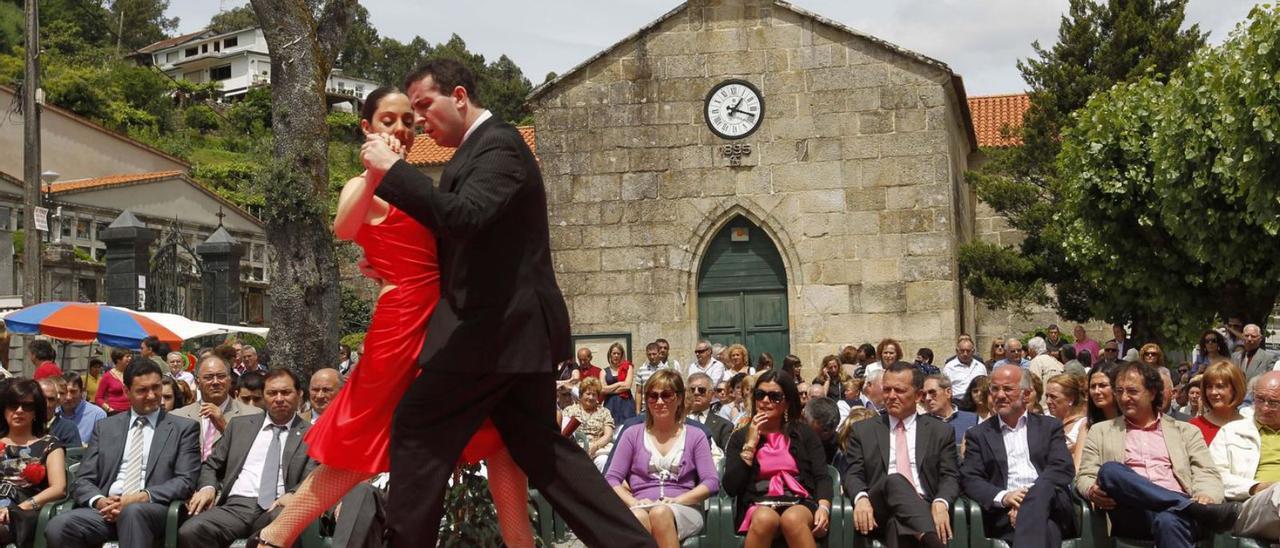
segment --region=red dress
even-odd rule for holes
[[[329,466],[375,473],[388,471],[391,422],[398,402],[420,371],[416,363],[426,335],[426,325],[440,297],[440,287],[435,238],[430,231],[395,207],[390,207],[386,218],[377,225],[363,224],[354,239],[364,250],[371,267],[393,288],[379,296],[364,343],[365,354],[329,407],[305,435],[311,457]],[[504,448],[493,425],[487,420],[464,451],[462,461],[474,463]]]

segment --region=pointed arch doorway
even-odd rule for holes
[[[741,343],[747,346],[753,366],[761,352],[769,352],[777,365],[790,352],[787,290],[785,266],[776,246],[765,231],[745,217],[739,216],[731,220],[714,236],[703,257],[698,273],[698,318],[699,336],[719,344]]]

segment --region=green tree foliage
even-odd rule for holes
[[[358,333],[364,333],[368,328],[373,312],[373,306],[371,302],[360,297],[354,289],[343,285],[341,292],[341,326],[340,331],[343,336]]]
[[[17,6],[7,3],[0,3],[0,54],[12,54],[23,42],[24,15],[22,10]]]
[[[205,133],[218,129],[220,125],[220,120],[218,114],[209,106],[202,104],[198,104],[187,108],[184,115],[184,120],[187,127]]]
[[[1022,146],[994,154],[996,159],[968,176],[981,199],[1006,218],[1010,226],[1022,232],[1026,237],[1015,249],[984,242],[969,243],[960,250],[960,272],[966,288],[989,305],[1021,311],[1034,304],[1050,305],[1066,318],[1084,320],[1096,317],[1107,320],[1144,322],[1153,320],[1126,315],[1097,317],[1090,304],[1100,296],[1097,290],[1079,277],[1067,259],[1071,251],[1049,226],[1064,203],[1063,188],[1058,182],[1057,159],[1064,129],[1071,125],[1071,114],[1085,105],[1090,96],[1119,83],[1148,75],[1155,82],[1163,81],[1205,43],[1205,35],[1194,25],[1182,30],[1186,0],[1071,0],[1069,10],[1061,19],[1057,43],[1047,49],[1035,42],[1036,57],[1019,62],[1019,68],[1030,89],[1030,106],[1021,127]]]
[[[1145,319],[1149,333],[1163,339],[1187,343],[1216,318],[1239,314],[1249,321],[1264,323],[1280,292],[1274,281],[1280,273],[1280,171],[1280,76],[1280,7],[1257,7],[1222,47],[1203,50],[1165,82],[1149,76],[1096,95],[1075,117],[1075,124],[1064,132],[1056,190],[1064,201],[1044,233],[1072,251],[1066,258],[1069,267],[1092,291],[1087,311],[1095,317],[1135,317]]]
[[[115,38],[121,52],[130,52],[165,38],[167,34],[176,29],[180,19],[164,17],[169,5],[169,0],[113,0],[110,5],[107,24],[112,33],[119,33]]]
[[[216,34],[221,34],[259,26],[257,16],[251,5],[247,4],[230,9],[222,11],[214,15],[210,22],[209,28]]]

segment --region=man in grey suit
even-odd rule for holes
[[[1232,353],[1232,361],[1241,368],[1246,378],[1246,383],[1253,378],[1273,369],[1279,356],[1262,346],[1263,342],[1261,328],[1255,324],[1247,324],[1242,331],[1243,348]]]
[[[167,507],[173,500],[184,500],[192,494],[200,467],[197,423],[165,412],[161,409],[163,370],[151,360],[137,360],[125,369],[124,381],[132,410],[97,422],[71,492],[78,508],[59,515],[50,522],[47,532],[48,545],[62,548],[99,547],[105,542],[117,539],[122,547],[136,548],[153,546],[164,531]]]
[[[289,368],[276,368],[267,373],[263,400],[269,405],[267,414],[253,414],[232,419],[201,469],[197,491],[186,504],[191,517],[179,530],[179,547],[229,547],[236,539],[248,537],[267,525],[285,506],[301,482],[318,464],[307,456],[307,445],[301,440],[311,424],[297,414],[301,399],[301,378]]]
[[[246,404],[231,396],[230,391],[232,383],[229,364],[215,354],[211,354],[201,359],[197,367],[197,384],[200,391],[202,401],[195,402],[174,411],[175,415],[199,422],[200,450],[201,461],[206,460],[231,419],[241,416],[263,413],[260,408]]]

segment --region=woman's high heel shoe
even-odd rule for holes
[[[252,536],[246,542],[246,548],[284,548],[284,547],[274,543],[262,539],[260,533]]]

